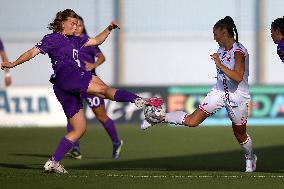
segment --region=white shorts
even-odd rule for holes
[[[230,95],[228,99],[234,99],[234,101],[228,100],[226,100],[224,92],[213,88],[207,95],[204,100],[203,104],[199,105],[199,109],[206,113],[206,114],[211,115],[215,114],[217,111],[224,107],[225,107],[228,113],[228,115],[233,124],[238,125],[242,125],[246,124],[248,116],[248,106],[249,102],[248,99],[239,99],[243,97],[239,97],[233,96],[230,92]],[[235,103],[233,102],[237,101],[240,103]],[[235,99],[238,98],[237,100]]]

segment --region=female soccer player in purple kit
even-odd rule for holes
[[[40,53],[49,55],[54,73],[50,80],[53,84],[54,93],[61,104],[65,114],[73,128],[73,130],[67,133],[60,141],[55,151],[50,159],[45,163],[44,168],[46,172],[67,173],[67,172],[59,162],[64,156],[83,135],[86,129],[86,120],[82,105],[82,100],[81,96],[86,93],[96,95],[100,97],[120,102],[133,102],[137,107],[142,108],[147,104],[151,104],[152,99],[145,99],[140,97],[135,94],[130,92],[109,87],[98,77],[87,71],[79,67],[80,63],[78,59],[78,50],[84,46],[94,46],[103,43],[113,29],[118,28],[118,24],[115,22],[111,22],[109,26],[94,38],[82,37],[74,36],[78,20],[78,16],[72,9],[66,9],[66,10],[58,12],[53,22],[49,24],[49,29],[53,31],[53,33],[45,35],[41,41],[36,46],[24,53],[14,62],[3,62],[1,65],[1,69],[12,68],[33,58]]]
[[[277,53],[282,62],[284,63],[284,17],[280,18],[278,18],[273,21],[271,25],[271,36],[275,44],[278,44],[277,49]]]
[[[112,156],[114,159],[118,159],[120,154],[121,148],[123,144],[123,141],[119,139],[116,131],[115,124],[113,120],[107,116],[105,106],[104,99],[100,97],[93,95],[88,94],[83,97],[87,101],[88,105],[92,110],[98,120],[103,126],[111,139],[113,146],[113,151]],[[79,51],[79,56],[80,66],[88,71],[90,71],[96,76],[95,69],[99,66],[105,61],[105,57],[98,46],[91,46],[89,47],[82,47]],[[79,16],[76,32],[75,30],[75,36],[79,36],[83,38],[87,36],[87,33],[85,27],[83,18]],[[72,149],[68,154],[71,158],[80,159],[82,158],[80,151],[80,144],[79,139],[74,145]],[[68,121],[67,128],[68,132],[72,130],[72,125]]]

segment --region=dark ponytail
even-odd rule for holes
[[[272,29],[274,30],[278,29],[283,36],[284,36],[284,17],[280,18],[278,18],[273,21],[271,25]]]
[[[236,36],[235,40],[236,40],[237,44],[238,42],[238,32],[235,24],[233,19],[229,16],[226,16],[226,17],[222,19],[215,23],[214,28],[226,29],[227,30],[229,35],[234,38]]]

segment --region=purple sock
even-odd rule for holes
[[[51,158],[53,162],[54,161],[55,161],[59,162],[64,156],[73,146],[73,145],[72,141],[69,140],[65,137],[63,137],[60,142]]]
[[[124,90],[118,89],[115,94],[114,96],[114,100],[117,102],[130,102],[134,103],[134,101],[137,97],[138,98],[140,97],[135,94],[131,92]]]
[[[109,118],[104,124],[103,122],[103,125],[104,127],[111,139],[113,144],[117,144],[121,142],[120,141],[117,135],[117,134],[114,122],[113,120]]]
[[[79,151],[80,151],[80,141],[79,140],[73,143],[74,144],[73,149]],[[69,121],[68,120],[67,127],[67,132],[69,132],[73,130],[73,128]]]

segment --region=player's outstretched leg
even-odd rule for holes
[[[188,114],[182,111],[178,111],[167,113],[162,117],[161,117],[159,122],[158,120],[156,121],[152,121],[154,118],[155,120],[157,119],[157,115],[156,117],[154,110],[152,113],[146,114],[144,111],[145,118],[146,119],[142,121],[141,128],[143,130],[145,130],[157,124],[162,122],[179,125],[182,125],[185,119]]]
[[[166,113],[160,121],[161,122],[179,125],[183,125],[189,127],[195,127],[202,123],[210,114],[208,114],[198,108],[191,114],[187,114],[187,113],[182,111],[178,111]],[[141,129],[145,129],[144,130],[158,123],[149,121],[146,119],[146,121],[143,122],[141,126]],[[146,113],[145,116],[147,118],[147,117]],[[148,116],[148,117],[152,117],[150,116]]]
[[[145,106],[154,102],[155,103],[158,101],[163,101],[162,99],[158,98],[144,98],[140,97],[134,93],[131,92],[126,90],[118,89],[113,88],[106,85],[100,78],[96,76],[92,76],[92,78],[89,84],[86,92],[89,94],[95,95],[105,99],[109,99],[113,101],[120,102],[128,102],[133,103],[139,108],[144,108]],[[156,100],[159,99],[161,100]]]
[[[138,108],[145,108],[145,106],[149,105],[157,107],[162,105],[164,103],[163,99],[156,97],[148,98],[144,98],[140,97],[137,95],[131,92],[125,90],[117,89],[115,92],[114,97],[114,101],[119,102],[131,102],[135,104]]]

